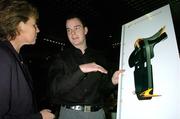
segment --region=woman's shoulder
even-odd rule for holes
[[[2,43],[0,43],[0,54],[1,58],[6,57],[10,57],[10,52],[7,46],[6,46]]]
[[[7,49],[9,48],[7,48],[2,45],[1,44],[0,42],[0,64],[9,64],[12,63],[13,57],[9,50]],[[8,63],[8,62],[9,62],[10,63]]]

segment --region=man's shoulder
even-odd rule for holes
[[[66,49],[62,51],[55,54],[54,53],[54,57],[53,55],[54,59],[61,59],[61,60],[65,59],[71,55],[73,53],[68,49]]]
[[[101,54],[102,55],[106,53],[102,50],[100,49],[91,48],[87,48],[87,51],[93,53],[97,54]]]
[[[101,58],[105,59],[104,58],[106,59],[107,53],[105,51],[97,49],[89,49],[89,50],[93,55],[94,56]]]

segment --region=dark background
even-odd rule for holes
[[[180,0],[119,0],[28,0],[38,8],[40,16],[39,23],[40,32],[38,35],[37,43],[32,46],[27,46],[23,47],[21,51],[24,57],[28,64],[34,81],[38,99],[40,107],[45,107],[47,104],[47,93],[48,81],[47,77],[48,71],[49,66],[54,58],[53,56],[58,52],[61,52],[64,48],[68,47],[67,37],[66,37],[64,20],[67,15],[73,13],[79,14],[84,16],[86,20],[89,29],[88,36],[88,44],[92,47],[98,49],[103,50],[110,61],[114,69],[118,68],[119,60],[119,55],[121,35],[121,27],[123,24],[135,19],[143,15],[161,7],[165,5],[170,4],[178,44],[180,44],[179,37],[180,39]]]

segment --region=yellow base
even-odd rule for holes
[[[152,88],[150,88],[146,90],[139,95],[146,98],[151,97],[155,97],[160,96],[162,95],[150,94],[150,91],[152,91]]]

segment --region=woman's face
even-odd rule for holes
[[[19,33],[20,33],[18,37],[19,37],[22,44],[23,45],[31,44],[35,44],[36,43],[37,33],[41,32],[40,31],[36,23],[36,20],[32,17],[30,17],[28,21],[24,23],[25,22],[20,22],[19,27]]]

